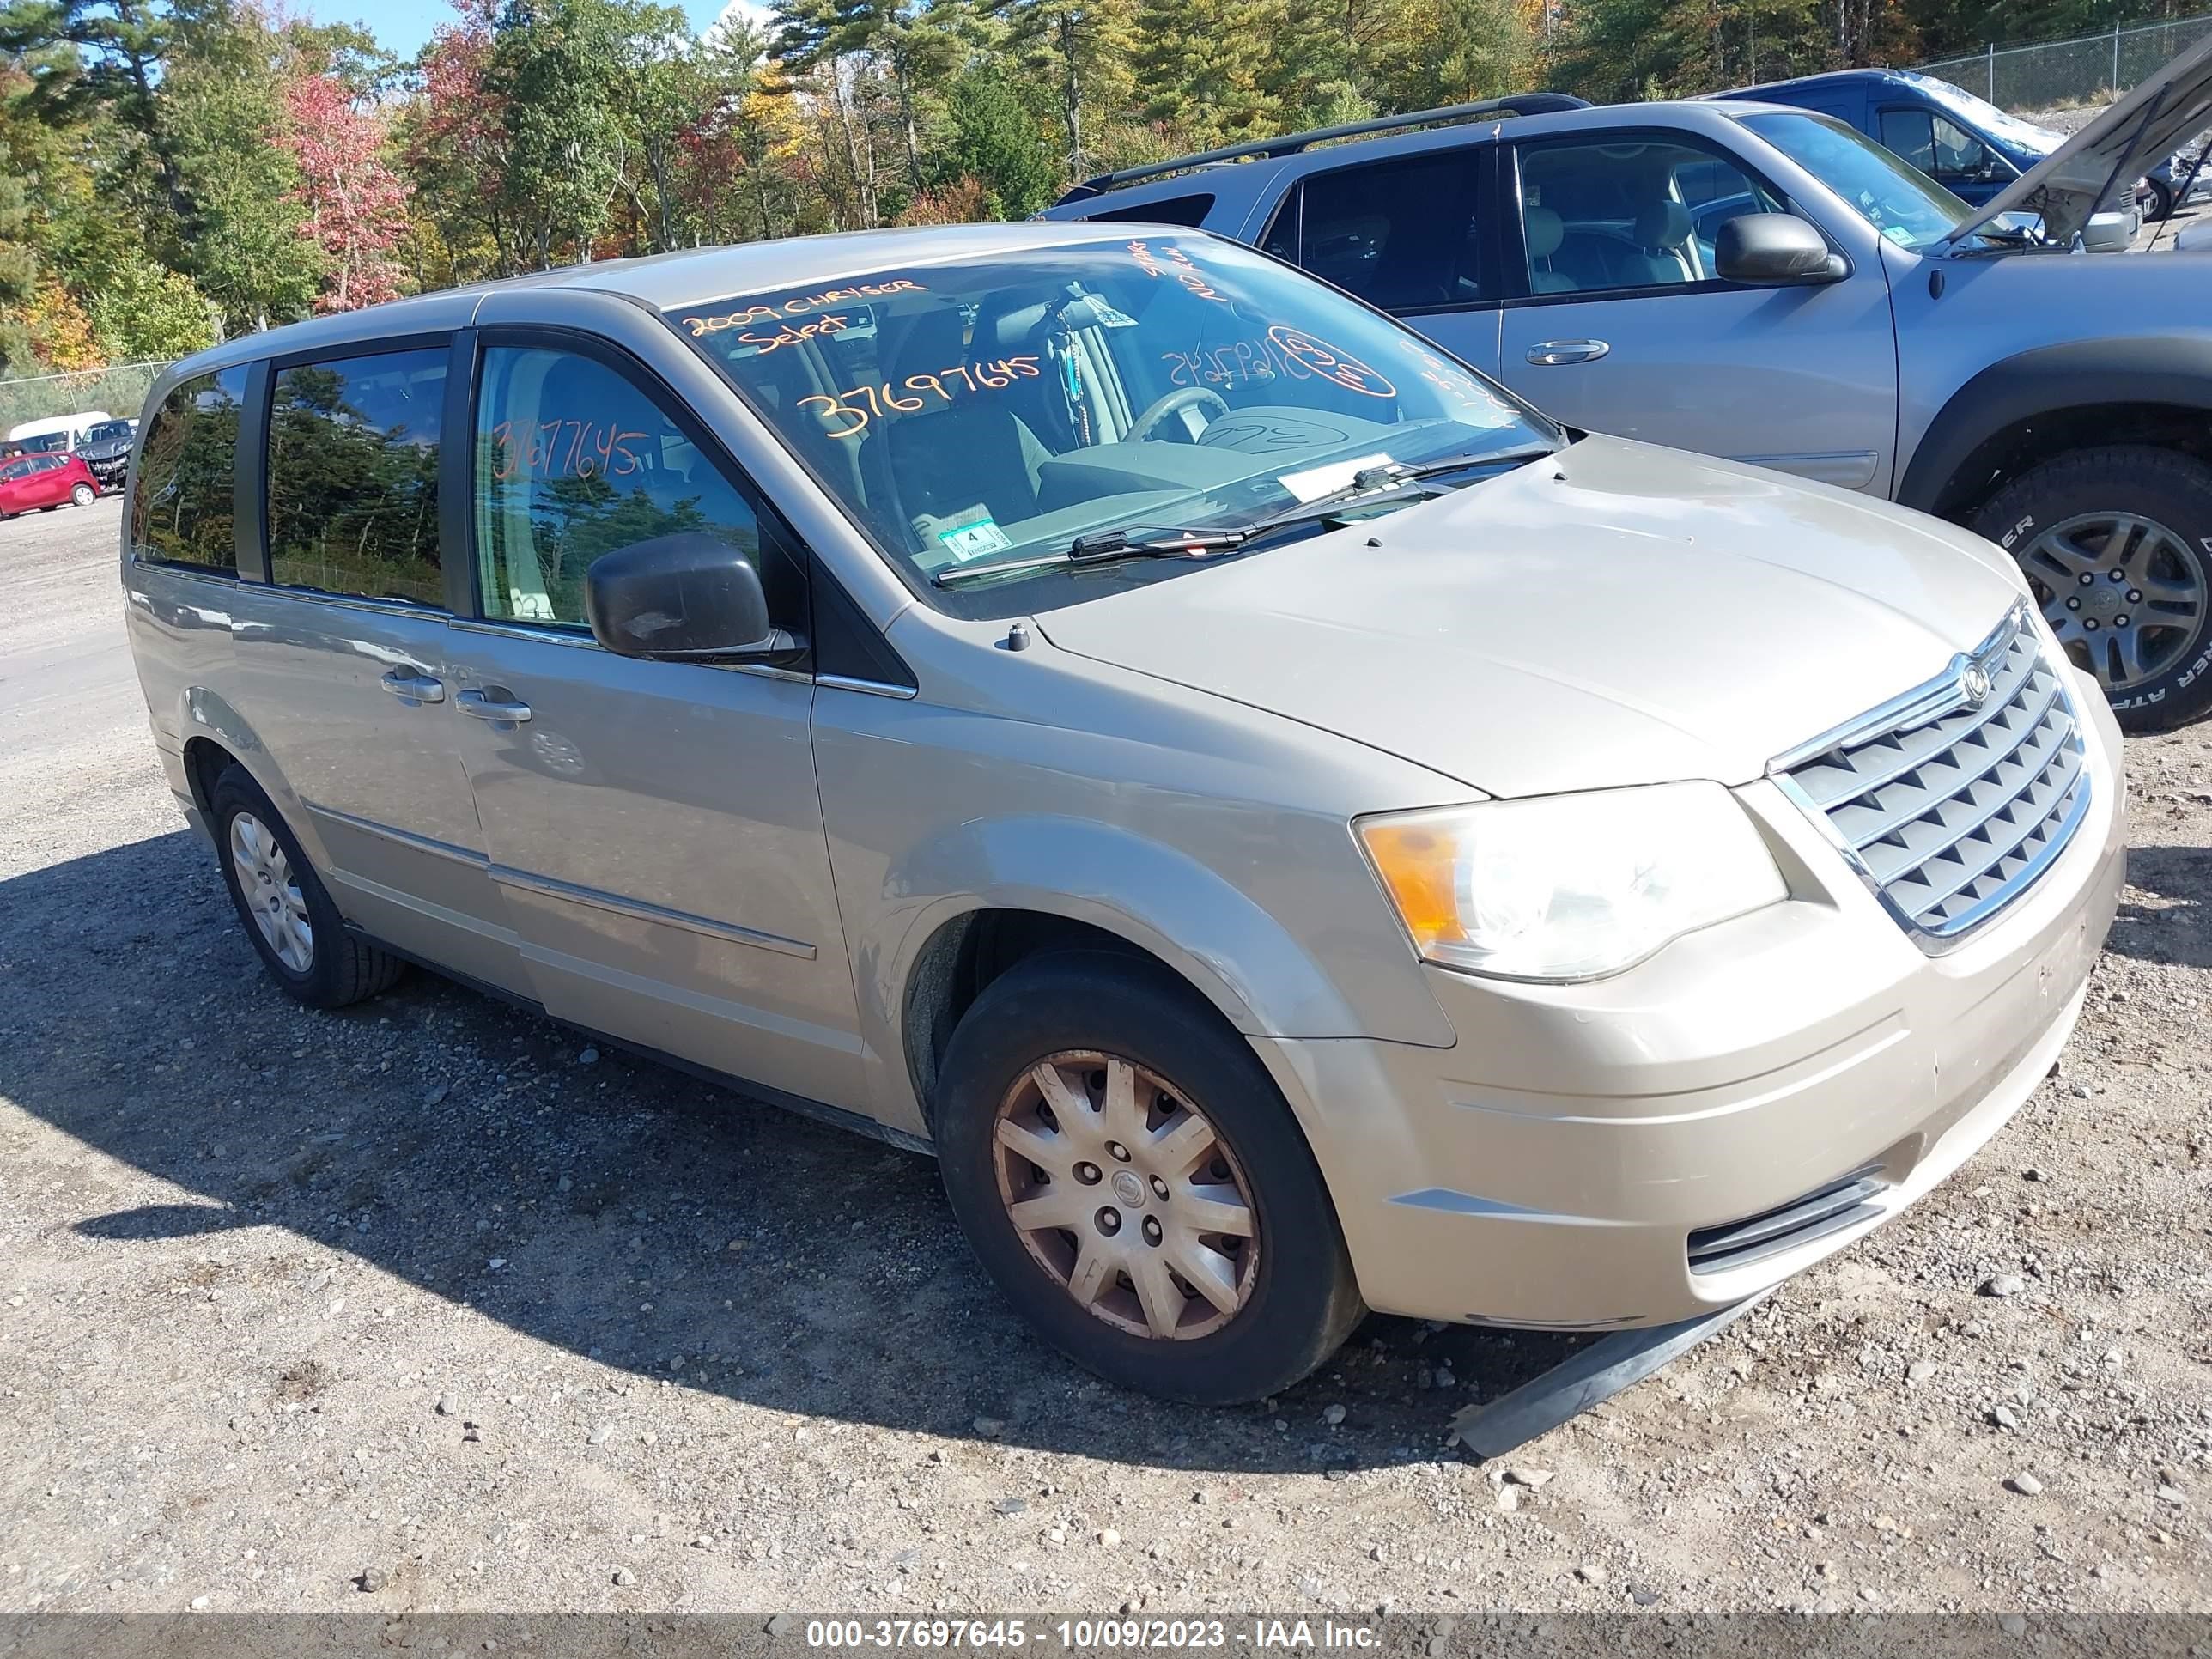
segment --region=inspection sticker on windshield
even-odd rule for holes
[[[1006,549],[1012,544],[990,516],[985,515],[938,532],[936,537],[957,562],[966,562],[984,555]]]
[[[1379,453],[1279,476],[1277,482],[1300,503],[1309,502],[1346,488],[1360,472],[1375,467],[1390,465],[1392,457]]]

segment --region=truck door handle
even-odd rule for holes
[[[457,695],[456,703],[463,714],[495,723],[519,724],[530,720],[532,712],[529,705],[506,694],[500,688],[487,691],[465,689]]]
[[[1535,366],[1556,366],[1591,362],[1604,357],[1610,350],[1609,342],[1594,339],[1572,339],[1540,342],[1529,346],[1526,354],[1527,362]]]
[[[383,689],[412,706],[444,702],[445,688],[440,680],[419,671],[395,669],[382,675],[380,682]]]

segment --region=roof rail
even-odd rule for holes
[[[1171,160],[1103,173],[1070,188],[1054,205],[1083,201],[1139,180],[1229,161],[1295,154],[1315,143],[1492,116],[1517,117],[1589,107],[1589,100],[1560,93],[1531,92],[1484,100],[1346,124],[1217,149]]]

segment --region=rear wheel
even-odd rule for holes
[[[93,485],[79,482],[72,487],[71,500],[74,505],[81,507],[91,506],[96,499],[98,492]]]
[[[2212,467],[2178,453],[2140,446],[2116,446],[2063,454],[2004,484],[1975,518],[1973,527],[2006,548],[2018,561],[2068,657],[2097,676],[2124,729],[2137,732],[2163,730],[2195,720],[2212,706]]]
[[[1075,1361],[1118,1383],[1174,1399],[1219,1405],[1261,1398],[1293,1384],[1328,1358],[1364,1312],[1326,1188],[1293,1116],[1247,1044],[1181,983],[1150,963],[1105,952],[1066,952],[1020,963],[983,991],[955,1033],[939,1082],[936,1123],[944,1177],[954,1212],[984,1268],[1036,1330]]]
[[[402,962],[352,936],[294,836],[248,773],[234,763],[219,777],[210,799],[212,823],[227,887],[251,940],[271,976],[286,994],[311,1006],[334,1009],[375,994],[396,981],[404,967]]]

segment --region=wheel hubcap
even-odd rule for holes
[[[1125,1332],[1157,1340],[1191,1340],[1219,1329],[1243,1308],[1255,1283],[1261,1246],[1257,1213],[1242,1170],[1210,1122],[1186,1097],[1158,1074],[1122,1057],[1090,1051],[1051,1055],[1018,1079],[1000,1104],[994,1128],[995,1162],[1001,1198],[1029,1255],[1087,1311]]]
[[[2185,538],[2156,521],[2134,514],[2096,512],[2065,520],[2042,531],[2018,556],[2048,620],[2071,660],[2095,673],[2110,694],[2124,694],[2166,673],[2192,649],[2204,629],[2208,581],[2203,556]]]
[[[314,960],[313,927],[303,896],[283,848],[269,829],[250,811],[240,811],[232,817],[228,844],[234,869],[248,909],[265,943],[283,965],[295,974],[306,974]]]

